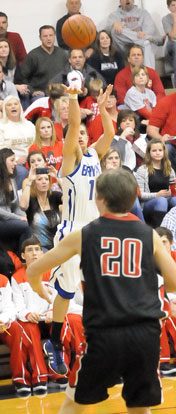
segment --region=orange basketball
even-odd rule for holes
[[[96,27],[92,20],[86,16],[79,14],[75,14],[67,19],[63,25],[62,28],[62,36],[64,41],[70,48],[75,49],[83,49],[89,46],[94,40],[96,36]]]

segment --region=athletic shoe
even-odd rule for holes
[[[165,363],[161,363],[160,366],[160,371],[162,376],[176,376],[176,364]]]
[[[47,383],[45,382],[39,382],[41,383],[37,383],[32,386],[33,388],[33,395],[43,395],[47,394],[48,390],[47,392]]]
[[[55,348],[50,340],[46,340],[48,341],[45,344],[44,342],[43,348],[45,353],[48,357],[49,361],[48,362],[49,367],[56,373],[62,375],[66,375],[68,371],[67,367],[63,359],[62,352],[61,350]]]
[[[31,387],[28,385],[23,384],[19,383],[16,383],[15,385],[15,389],[18,397],[27,397],[31,396]]]

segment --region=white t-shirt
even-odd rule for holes
[[[149,110],[156,106],[156,97],[155,93],[151,90],[147,88],[145,89],[144,93],[141,92],[137,90],[138,89],[134,86],[132,86],[127,92],[125,96],[124,102],[127,107],[134,111],[136,111],[140,109],[145,107]]]
[[[15,122],[8,120],[5,124],[1,119],[0,122],[0,149],[5,148],[9,148],[13,150],[15,154],[17,159],[21,157],[22,156],[27,156],[29,147],[33,144],[35,137],[35,127],[32,122],[29,121],[25,119],[23,121],[19,122]]]

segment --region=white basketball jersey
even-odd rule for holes
[[[95,185],[96,177],[101,173],[101,169],[99,159],[97,153],[95,149],[89,146],[87,154],[83,154],[83,156],[79,164],[73,173],[67,176],[62,178],[63,196],[63,205],[62,224],[64,224],[64,227],[69,227],[71,231],[73,228],[80,228],[98,217],[99,213],[95,203]]]

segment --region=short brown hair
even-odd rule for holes
[[[142,70],[144,71],[147,77],[147,84],[149,80],[149,78],[148,71],[146,67],[143,65],[138,65],[140,66],[135,66],[132,70],[132,79],[133,85],[135,85],[135,81],[134,80],[136,75]]]
[[[110,212],[115,213],[125,213],[129,211],[132,207],[134,203],[137,196],[137,184],[133,174],[121,168],[117,170],[109,170],[104,172],[97,178],[96,183],[96,191],[98,199],[104,199],[107,207]]]
[[[176,1],[176,0],[167,0],[167,6],[169,7],[171,5],[172,1]]]

